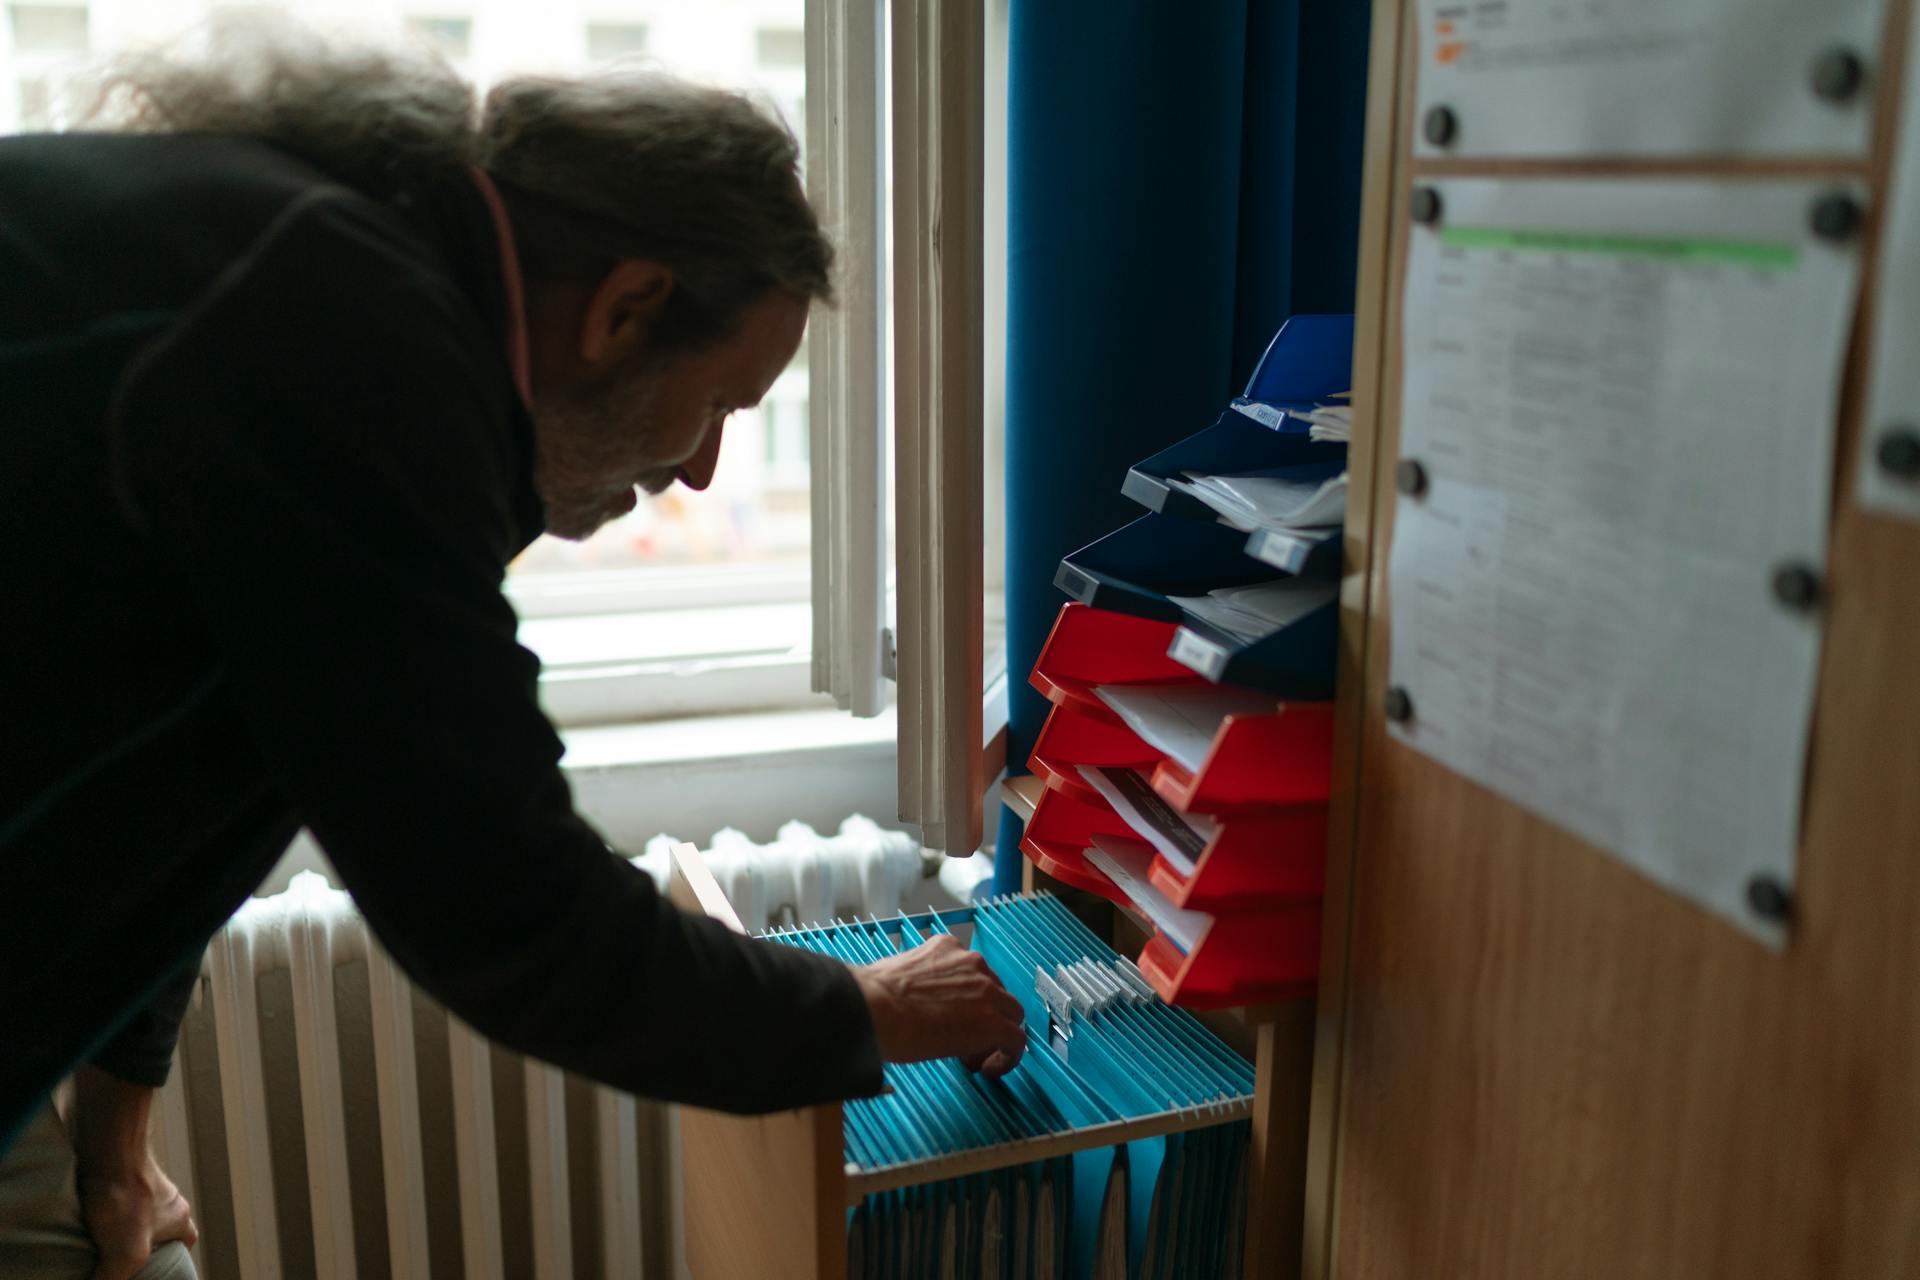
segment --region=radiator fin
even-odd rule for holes
[[[281,909],[272,898],[251,900],[214,939],[208,953],[228,1164],[234,1191],[231,1212],[241,1273],[245,1280],[280,1280],[281,1274],[265,1085],[260,1042],[256,974],[257,925],[268,912]]]

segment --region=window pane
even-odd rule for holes
[[[595,63],[647,53],[648,44],[648,27],[642,23],[588,22],[586,29],[588,60]]]
[[[762,69],[799,69],[805,66],[805,45],[803,29],[796,27],[791,28],[783,27],[774,28],[762,27],[756,33],[756,61]]]
[[[14,40],[13,55],[0,54],[0,132],[68,123],[53,116],[72,72],[85,64],[71,55],[91,50],[109,55],[185,33],[219,10],[257,7],[281,10],[326,32],[379,41],[425,40],[455,63],[481,92],[507,75],[582,73],[609,59],[645,53],[664,69],[702,83],[739,88],[780,113],[797,134],[804,126],[804,0],[711,0],[665,5],[656,0],[596,0],[590,9],[525,0],[483,6],[475,0],[296,0],[144,0],[115,6],[2,1]],[[728,424],[713,485],[700,494],[678,487],[657,498],[642,497],[635,511],[581,545],[542,538],[514,565],[514,574],[677,565],[746,564],[793,572],[804,582],[809,544],[805,342],[761,409],[736,413]]]
[[[417,15],[407,18],[407,28],[411,34],[427,43],[452,61],[463,62],[470,56],[473,24],[471,19],[462,17],[434,17]]]
[[[20,53],[45,53],[62,54],[86,52],[89,42],[89,14],[85,5],[31,4],[11,4],[9,8],[15,50]]]

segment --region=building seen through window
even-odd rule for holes
[[[642,55],[648,52],[648,29],[645,23],[593,21],[586,24],[586,51],[589,62],[596,64],[620,58]]]
[[[458,66],[466,61],[471,54],[473,20],[466,17],[445,17],[413,15],[406,20],[407,31],[416,38],[428,44]]]
[[[385,41],[412,41],[433,48],[484,91],[491,82],[515,73],[579,73],[622,64],[663,69],[699,82],[744,90],[798,133],[804,128],[803,0],[553,0],[441,0],[293,0],[289,3],[238,6],[209,0],[142,0],[138,3],[5,2],[0,32],[0,133],[73,127],[77,85],[86,71],[115,54],[184,36],[209,19],[237,7],[285,12],[325,32]],[[649,499],[584,544],[542,538],[514,564],[515,577],[666,565],[750,563],[771,568],[785,565],[804,583],[810,541],[805,346],[759,408],[736,412],[728,422],[715,482],[703,493],[678,488]]]

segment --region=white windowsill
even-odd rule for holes
[[[615,848],[637,856],[651,837],[664,833],[706,847],[715,832],[731,826],[757,841],[771,840],[786,822],[800,820],[827,834],[856,812],[892,827],[898,813],[894,713],[860,721],[832,708],[717,716],[562,730],[566,753],[561,762],[580,811]],[[317,844],[303,831],[255,893],[259,897],[282,891],[295,873],[307,869],[331,873]]]
[[[596,726],[562,730],[566,751],[561,767],[571,776],[602,770],[630,770],[714,760],[730,760],[767,764],[779,757],[802,753],[893,753],[896,729],[893,709],[871,719],[858,719],[832,708],[710,716],[632,724]]]

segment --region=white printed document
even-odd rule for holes
[[[1191,615],[1241,644],[1252,644],[1278,632],[1332,602],[1337,597],[1337,584],[1290,577],[1241,586],[1216,588],[1200,596],[1167,596],[1170,601]]]
[[[1115,884],[1143,915],[1183,953],[1191,953],[1213,923],[1210,914],[1175,907],[1149,880],[1153,850],[1148,844],[1118,836],[1094,834],[1092,847],[1085,850],[1085,857]]]
[[[1241,687],[1192,684],[1108,685],[1096,687],[1095,693],[1149,746],[1171,758],[1189,772],[1199,772],[1225,718],[1230,715],[1274,714],[1281,708],[1277,698]]]
[[[1183,877],[1191,877],[1208,844],[1220,833],[1219,820],[1207,815],[1181,813],[1155,792],[1147,775],[1132,769],[1079,765],[1078,772],[1143,840],[1147,841]]]
[[[1421,464],[1425,491],[1397,501],[1390,561],[1391,684],[1405,689],[1414,712],[1393,736],[1566,829],[1768,942],[1783,943],[1785,927],[1749,907],[1748,884],[1763,875],[1790,891],[1795,871],[1805,748],[1818,668],[1819,610],[1792,607],[1775,592],[1776,571],[1797,564],[1824,576],[1835,413],[1857,271],[1855,245],[1820,242],[1809,230],[1808,208],[1823,188],[1803,183],[1638,180],[1443,180],[1444,225],[1413,228],[1405,290],[1401,461]]]
[[[1420,0],[1415,145],[1421,156],[1866,155],[1885,0],[1491,0]],[[1824,55],[1845,50],[1859,58],[1859,88],[1839,101],[1814,92],[1815,64]],[[1442,106],[1451,114],[1453,136],[1438,145],[1424,132],[1430,112]]]
[[[1906,90],[1894,153],[1890,200],[1882,215],[1882,239],[1877,266],[1877,292],[1873,315],[1871,362],[1857,474],[1857,495],[1863,507],[1920,521],[1920,472],[1908,465],[1914,441],[1920,441],[1920,17],[1918,13],[1910,22]]]
[[[1216,475],[1189,471],[1168,480],[1172,487],[1205,503],[1229,525],[1247,532],[1264,528],[1286,530],[1338,527],[1344,520],[1347,480],[1346,472],[1317,464],[1259,473]]]

